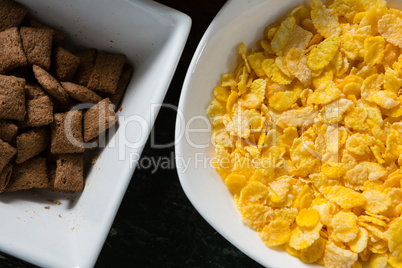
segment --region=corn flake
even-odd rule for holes
[[[238,109],[236,109],[233,115],[233,120],[229,123],[227,127],[229,130],[231,135],[233,135],[246,139],[249,137],[251,132],[249,122],[247,117],[245,113]]]
[[[384,253],[385,254],[373,254],[370,259],[369,263],[371,268],[384,268],[387,266],[388,260],[388,255]]]
[[[363,84],[364,79],[361,78],[361,77],[354,75],[348,75],[337,84],[337,87],[342,90],[343,90],[344,86],[347,84],[354,82],[361,85]]]
[[[232,91],[228,98],[226,105],[226,109],[229,115],[232,113],[234,105],[236,102],[238,98],[238,93],[236,91]],[[208,115],[208,110],[207,113]]]
[[[337,36],[331,36],[322,42],[315,48],[311,51],[308,57],[307,64],[308,67],[312,70],[318,70],[322,69],[330,63],[336,54],[338,52],[341,41],[339,37]]]
[[[233,73],[229,73],[227,74],[223,74],[221,77],[221,86],[225,87],[227,86],[229,87],[238,85],[236,81]]]
[[[382,213],[386,216],[393,217],[397,217],[401,215],[402,211],[402,190],[399,188],[389,188],[383,191],[386,193],[390,199],[391,200],[391,204],[387,210]]]
[[[357,155],[361,155],[362,156],[370,153],[370,148],[369,146],[374,142],[374,138],[373,137],[366,134],[363,134],[357,133],[352,135],[347,139],[346,143],[346,147],[348,151]]]
[[[250,109],[257,109],[260,107],[261,103],[261,98],[257,95],[252,93],[248,93],[243,95],[238,99],[238,105],[242,106],[243,108]]]
[[[402,231],[402,218],[398,217],[390,226],[387,232],[388,232],[388,245],[389,249],[393,256],[398,260],[402,260],[401,255],[402,251],[402,236],[400,235]]]
[[[333,232],[339,240],[346,243],[356,239],[359,232],[359,229],[357,225],[357,217],[354,213],[350,212],[345,212],[341,211],[338,213],[332,218],[331,225]]]
[[[285,129],[284,129],[282,135],[278,137],[278,143],[283,145],[287,148],[289,149],[292,145],[294,140],[299,137],[299,135],[296,127],[289,127]]]
[[[387,13],[387,9],[385,6],[385,1],[380,1],[383,2],[376,5],[376,3],[370,3],[368,0],[366,4],[370,5],[370,8],[363,18],[359,25],[362,27],[369,26],[371,30],[371,34],[373,35],[377,35],[378,33],[378,21]]]
[[[391,109],[400,105],[400,101],[398,99],[397,101],[397,96],[394,92],[382,90],[380,91],[378,91],[372,94],[372,100],[381,107],[385,109]]]
[[[326,38],[330,38],[331,36],[335,36],[339,35],[341,31],[340,28],[338,18],[333,10],[327,8],[318,0],[312,0],[311,3],[312,10],[311,13],[311,18],[314,25],[317,30],[320,34]]]
[[[316,209],[312,208],[305,209],[307,208],[300,210],[296,218],[296,222],[298,226],[310,228],[316,226],[320,220],[320,215]]]
[[[348,267],[350,268],[358,259],[358,255],[355,253],[349,250],[340,248],[332,242],[328,242],[330,243],[327,243],[323,259],[325,266],[325,267],[330,268]]]
[[[292,91],[281,91],[272,95],[270,99],[269,100],[269,106],[277,111],[284,111],[290,109],[296,102],[298,98],[298,96]]]
[[[263,69],[262,68],[262,63],[266,58],[264,54],[265,53],[260,52],[252,54],[246,57],[251,67],[257,75],[258,76],[260,77],[265,75],[265,73]]]
[[[287,85],[291,84],[292,80],[292,79],[281,71],[277,65],[273,65],[271,69],[271,74],[270,72],[269,76],[272,80],[274,82],[280,85]]]
[[[236,195],[240,194],[241,189],[245,187],[247,183],[245,175],[231,174],[225,178],[225,183],[232,195]]]
[[[380,62],[382,53],[385,47],[385,40],[380,36],[376,36],[374,37],[368,37],[364,42],[364,60],[367,64],[368,65],[372,65],[376,64]]]
[[[340,91],[331,80],[330,82],[326,82],[322,84],[319,88],[317,88],[309,98],[308,100],[308,104],[327,104],[337,99],[341,96],[341,92]]]
[[[261,183],[256,181],[253,181],[249,183],[243,188],[242,189],[240,193],[239,203],[240,207],[242,207],[254,204],[258,204],[265,205],[268,203],[269,197],[269,189],[265,185]]]
[[[320,216],[320,222],[327,226],[329,225],[331,221],[333,216],[338,212],[338,207],[334,204],[323,198],[317,198],[315,199],[314,199],[311,205],[311,207],[315,209],[319,212]]]
[[[291,234],[291,230],[288,222],[284,220],[278,219],[274,219],[270,224],[265,226],[259,234],[259,235],[261,239],[267,247],[271,247],[283,245],[289,241]]]
[[[242,73],[239,77],[239,81],[240,80],[237,85],[239,94],[245,94],[248,90],[247,83],[249,76],[249,72],[247,67],[245,66],[244,65],[242,69]]]
[[[224,103],[216,99],[214,99],[210,104],[207,109],[206,113],[208,116],[212,124],[213,125],[217,125],[222,122],[222,119],[226,110],[225,105]]]
[[[349,170],[346,172],[345,181],[344,180],[345,186],[346,186],[355,190],[362,190],[365,182],[367,181],[369,174],[368,168],[365,165],[359,164],[354,167],[354,168]]]
[[[400,49],[396,46],[390,43],[388,43],[385,47],[385,48],[382,52],[381,59],[381,63],[384,67],[385,68],[392,68],[393,64],[396,62],[398,62],[398,58],[400,54]]]
[[[391,254],[390,254],[388,259],[388,263],[394,268],[401,268],[402,266],[402,260],[400,259],[398,259]]]
[[[256,95],[260,101],[261,104],[264,100],[266,88],[267,84],[265,79],[257,79],[253,81],[250,88],[250,93]]]
[[[290,189],[291,185],[291,177],[287,176],[283,176],[268,184],[271,190],[270,193],[270,198],[272,202],[276,203],[280,203],[284,202]]]
[[[310,246],[306,248],[301,249],[300,252],[300,258],[303,262],[308,263],[313,263],[317,261],[323,257],[325,250],[326,244],[326,240],[320,237]]]
[[[315,45],[317,45],[322,42],[324,38],[323,36],[319,34],[315,34],[310,41],[308,45],[308,47]]]
[[[356,253],[361,253],[367,247],[368,243],[369,236],[368,235],[368,231],[365,229],[361,227],[357,227],[359,228],[359,231],[356,238],[348,243],[350,250]]]
[[[391,132],[387,138],[386,143],[386,150],[384,155],[384,159],[388,161],[390,161],[397,160],[399,156],[402,152],[402,139],[399,133],[394,129],[392,129]]]
[[[224,129],[222,129],[214,131],[213,136],[215,143],[224,147],[233,147],[234,144],[232,139],[231,138],[229,133]]]
[[[345,54],[345,56],[351,60],[355,60],[364,57],[364,54],[362,53],[364,45],[364,41],[367,36],[362,34],[358,35],[358,34],[345,33],[340,37],[341,39],[341,49]]]
[[[392,44],[401,48],[402,46],[401,31],[402,33],[402,18],[401,18],[394,14],[385,14],[378,22],[378,30],[382,37],[387,41]]]
[[[231,93],[229,88],[228,87],[218,86],[214,88],[213,93],[215,97],[216,98],[221,101],[226,102],[230,94]]]
[[[387,170],[379,164],[374,162],[362,162],[357,165],[357,166],[361,165],[367,168],[368,174],[367,179],[370,181],[375,181],[385,177],[387,174]]]
[[[260,230],[266,225],[270,223],[270,222],[273,218],[274,213],[272,208],[271,207],[260,204],[251,204],[253,205],[244,206],[242,212],[242,218],[245,223],[249,226],[255,230],[259,231]]]
[[[387,68],[385,72],[384,79],[384,90],[394,93],[394,94],[398,94],[399,89],[402,87],[402,79],[398,77],[398,76],[397,72],[390,68]]]
[[[308,106],[303,108],[286,111],[281,114],[278,119],[278,122],[283,124],[287,126],[299,127],[300,126],[307,126],[312,124],[317,117],[318,113],[312,106]]]
[[[292,161],[295,165],[297,169],[297,174],[294,175],[302,176],[306,176],[310,173],[315,173],[318,167],[319,162],[315,155],[315,145],[310,141],[306,141],[301,137],[296,139],[295,140],[290,150],[290,156]]]
[[[382,109],[382,113],[387,116],[395,118],[401,117],[402,115],[402,105],[398,105],[398,106],[391,109]],[[398,99],[401,100],[401,97]]]
[[[296,217],[298,213],[298,210],[295,208],[281,208],[279,209],[275,209],[274,212],[274,217],[275,219],[279,219],[285,221],[290,225],[294,222]]]
[[[310,13],[308,9],[307,8],[303,6],[299,6],[292,10],[292,11],[290,14],[290,16],[292,16],[295,18],[297,25],[301,25],[301,23],[304,19],[308,19],[310,17]]]
[[[316,240],[320,238],[320,231],[323,225],[319,222],[315,227],[311,228],[307,228],[297,227],[293,230],[291,236],[289,240],[289,246],[297,250],[305,249],[306,248],[312,245]]]
[[[383,254],[387,252],[388,250],[388,244],[386,240],[384,240],[380,239],[380,240],[375,239],[370,239],[368,244],[368,248],[372,253],[377,254]]]
[[[328,186],[323,189],[323,193],[326,198],[330,201],[340,206],[345,209],[347,209],[355,207],[359,207],[365,205],[366,201],[366,198],[360,193],[351,189],[342,186],[336,185],[338,186]]]
[[[276,53],[278,53],[283,50],[288,43],[291,38],[292,38],[292,34],[293,30],[296,25],[296,20],[293,16],[289,16],[288,18],[283,21],[278,29],[275,34],[271,42],[271,46],[273,51]]]
[[[386,211],[391,204],[391,200],[388,196],[377,190],[369,190],[363,192],[363,196],[366,198],[367,202],[364,207],[368,212],[376,214]]]
[[[369,76],[364,80],[361,90],[361,95],[362,99],[373,102],[372,95],[375,93],[379,91],[383,83],[384,79],[383,74],[373,74]]]
[[[293,48],[303,50],[305,50],[308,46],[313,36],[313,35],[310,31],[306,30],[301,27],[297,25],[293,28],[293,30],[291,36],[292,36],[290,40],[289,40],[282,53],[278,53],[281,54],[285,55]]]
[[[343,114],[352,107],[353,103],[353,102],[347,99],[343,98],[340,99],[332,102],[323,107],[321,111],[321,117],[323,122],[329,124],[336,123],[341,121],[343,117]]]
[[[285,59],[287,68],[291,74],[298,78],[301,83],[306,86],[310,84],[311,83],[312,75],[311,70],[308,68],[307,63],[307,58],[304,54],[303,50],[295,48],[291,48],[293,49],[290,49]]]

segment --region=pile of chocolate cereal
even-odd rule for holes
[[[93,48],[72,52],[65,48],[66,34],[27,17],[27,7],[11,0],[0,0],[0,193],[39,188],[70,192],[82,191],[84,187],[84,158],[85,144],[97,144],[98,136],[117,123],[115,110],[124,94],[134,69],[126,61],[126,56],[99,51]],[[87,109],[76,109],[82,102]]]

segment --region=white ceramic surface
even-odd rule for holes
[[[187,39],[192,21],[187,15],[149,0],[120,0],[116,1],[100,0],[71,0],[67,1],[21,0],[29,9],[29,14],[41,21],[66,32],[73,46],[95,47],[100,50],[127,55],[128,62],[134,65],[135,71],[118,113],[119,119],[119,127],[90,170],[84,192],[80,195],[63,194],[46,191],[34,191],[0,194],[0,213],[1,217],[0,240],[0,251],[17,257],[42,267],[92,267],[95,263],[107,235],[135,168],[136,161],[141,153],[158,112],[158,106],[163,100]],[[55,204],[52,200],[60,201],[61,205]]]
[[[310,1],[296,0],[229,0],[215,18],[204,35],[195,53],[185,79],[179,104],[179,112],[176,123],[176,164],[180,181],[184,191],[191,202],[198,211],[221,235],[246,254],[264,266],[273,268],[294,267],[314,267],[318,265],[308,265],[282,251],[267,248],[260,239],[257,233],[242,223],[240,216],[233,199],[222,179],[207,160],[214,156],[214,151],[211,145],[211,127],[207,122],[206,109],[212,98],[212,90],[218,83],[222,74],[232,71],[236,66],[238,44],[244,42],[248,48],[253,48],[258,40],[262,37],[265,28],[287,14],[295,7],[301,4],[308,6]],[[402,1],[388,1],[390,7],[402,8]]]

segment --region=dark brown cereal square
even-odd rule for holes
[[[25,83],[25,79],[11,76],[0,75],[0,119],[11,119],[23,121],[26,113],[25,100],[25,89],[24,91]]]
[[[72,81],[80,62],[79,58],[67,50],[60,46],[57,46],[54,50],[52,56],[52,72],[56,78],[60,81]]]
[[[82,111],[70,111],[63,113],[58,113],[54,114],[54,120],[51,126],[51,153],[55,154],[74,153],[80,153],[84,152],[83,138],[82,129]]]
[[[102,98],[94,92],[91,90],[83,86],[74,83],[68,82],[61,82],[61,84],[64,89],[72,98],[77,100],[83,103],[91,103],[95,104],[102,100]]]
[[[99,51],[97,54],[95,65],[94,67],[87,86],[90,90],[101,91],[113,94],[115,93],[123,68],[125,62],[126,56],[119,54],[111,54],[104,52]]]
[[[130,64],[125,64],[119,81],[117,87],[116,92],[109,97],[111,102],[117,107],[122,99],[130,81],[133,73],[133,68]]]
[[[35,128],[30,131],[21,134],[16,138],[17,153],[15,162],[18,164],[22,163],[44,151],[49,143],[50,132],[48,127],[41,127],[39,128]]]
[[[49,70],[51,63],[51,58],[53,37],[53,33],[51,30],[47,29],[28,27],[21,27],[20,32],[22,40],[23,47],[29,64],[36,64],[44,69]]]
[[[75,54],[80,60],[80,63],[77,70],[74,78],[74,82],[78,84],[86,87],[95,64],[96,57],[97,51],[96,49],[89,49],[85,50],[79,51]]]
[[[47,95],[45,92],[39,85],[28,82],[27,82],[25,86],[25,95],[27,100],[35,99],[39,97],[45,96]]]
[[[0,31],[3,31],[9,28],[14,27],[20,26],[27,12],[27,8],[24,6],[18,3],[13,0],[1,0],[0,3]]]
[[[53,182],[52,189],[56,190],[68,192],[73,192],[82,191],[84,186],[83,170],[84,166],[84,154],[59,154],[56,163],[56,169]]]
[[[53,122],[53,104],[51,100],[48,96],[43,96],[35,99],[29,100],[26,103],[27,114],[24,120],[20,125],[20,127],[37,127],[47,125]]]
[[[13,144],[17,135],[18,130],[18,126],[8,120],[0,120],[0,139],[10,144]]]
[[[117,122],[117,117],[113,109],[113,105],[108,98],[106,98],[85,112],[84,117],[83,126],[84,124],[84,141],[87,142],[92,140],[111,127]]]
[[[3,74],[18,67],[27,66],[27,61],[22,45],[20,34],[18,28],[14,27],[1,32],[0,33],[0,73]]]
[[[1,140],[0,141],[0,171],[8,164],[11,159],[17,152],[16,148]]]
[[[6,187],[5,191],[9,192],[21,190],[26,190],[34,188],[47,188],[48,184],[47,165],[46,158],[42,157],[35,157],[21,164],[14,165],[12,174],[11,178]]]
[[[37,65],[33,65],[33,70],[35,78],[45,91],[55,98],[61,102],[63,102],[67,103],[69,100],[69,95],[65,91],[57,80],[45,70]]]

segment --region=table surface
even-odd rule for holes
[[[243,267],[253,268],[261,266],[241,252],[226,240],[203,219],[191,204],[185,195],[180,185],[177,173],[173,166],[169,168],[154,170],[152,166],[148,168],[137,168],[135,172],[96,264],[96,267],[113,267],[117,264],[121,267]],[[209,25],[226,0],[158,0],[156,1],[182,12],[190,16],[192,20],[191,31],[176,71],[164,101],[165,104],[178,105],[181,90],[185,75],[198,44]],[[168,143],[173,141],[176,115],[172,109],[162,108],[154,125],[155,141],[159,143]],[[163,149],[157,149],[151,148],[149,139],[144,149],[142,157],[152,159],[169,159],[174,166],[174,147]],[[0,254],[0,267],[33,267],[32,265],[12,257]]]

